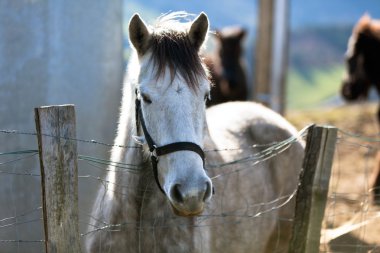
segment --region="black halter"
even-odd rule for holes
[[[202,148],[198,145],[194,143],[190,142],[177,142],[158,147],[155,143],[147,130],[144,119],[141,107],[141,102],[137,97],[135,101],[136,111],[136,124],[137,130],[139,126],[139,122],[141,123],[142,129],[151,154],[151,162],[153,170],[155,180],[159,188],[164,195],[166,195],[159,181],[158,176],[157,166],[158,162],[158,157],[164,155],[175,152],[180,151],[192,151],[198,154],[201,158],[203,162],[203,169],[205,164],[205,156]]]

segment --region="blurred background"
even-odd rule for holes
[[[343,104],[339,91],[344,71],[344,55],[353,26],[365,12],[376,18],[380,18],[380,2],[376,0],[331,0],[327,1],[313,0],[277,0],[269,11],[273,14],[273,25],[267,29],[259,29],[260,22],[268,18],[259,6],[266,0],[209,0],[205,1],[145,0],[114,0],[110,1],[90,0],[45,1],[41,0],[0,0],[0,131],[0,187],[0,252],[42,252],[43,243],[20,243],[21,240],[29,241],[42,239],[40,184],[40,178],[29,174],[39,174],[38,157],[23,154],[7,157],[10,152],[37,149],[33,110],[36,106],[59,104],[75,104],[77,115],[77,138],[83,140],[95,140],[111,144],[115,135],[124,72],[130,53],[127,31],[127,24],[133,13],[138,12],[147,23],[152,23],[161,14],[173,11],[185,11],[196,14],[203,11],[209,16],[212,32],[227,26],[242,26],[247,32],[243,42],[243,59],[247,72],[249,99],[276,106],[281,105],[277,110],[285,114],[305,110],[337,107]],[[261,63],[256,56],[259,35],[262,30],[261,35],[271,35],[273,39],[266,42],[273,46],[272,64],[279,75],[278,82],[259,82],[254,78],[261,74],[254,69]],[[90,178],[83,178],[79,181],[81,220],[81,232],[85,231],[92,201],[100,183]],[[78,142],[79,153],[108,159],[109,147]],[[79,175],[90,175],[94,178],[104,176],[104,172],[80,161]],[[271,98],[269,93],[258,91],[257,83],[265,88],[271,86],[279,97]],[[207,50],[215,50],[215,39],[211,35]],[[279,89],[276,83],[283,83]]]
[[[373,18],[380,17],[380,2],[373,0],[356,1],[352,0],[335,0],[327,1],[309,0],[305,1],[299,0],[288,0],[286,1],[273,1],[278,4],[274,8],[274,15],[287,15],[288,22],[287,27],[289,33],[288,38],[288,63],[286,85],[286,98],[285,107],[290,110],[295,109],[309,109],[324,105],[341,104],[339,93],[341,81],[344,71],[344,54],[347,48],[347,43],[354,25],[364,13],[369,13]],[[202,3],[195,1],[184,2],[178,1],[160,1],[156,0],[138,1],[132,1],[124,2],[124,24],[126,24],[133,13],[138,11],[148,22],[152,22],[162,13],[185,10],[191,13],[197,14],[204,10],[210,18],[211,30],[221,29],[226,26],[241,26],[247,30],[247,35],[244,41],[244,58],[246,62],[250,89],[253,90],[253,80],[255,49],[259,19],[259,1],[246,0],[226,1],[211,0]],[[283,21],[279,20],[276,26],[284,26]],[[283,8],[287,1],[287,10],[277,10]],[[126,38],[124,47],[128,48],[128,43]],[[284,43],[281,39],[278,43]],[[209,46],[207,50],[213,50]]]

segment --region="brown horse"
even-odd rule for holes
[[[348,48],[346,56],[347,77],[343,80],[342,95],[346,100],[350,101],[367,98],[371,86],[374,86],[380,96],[380,21],[372,20],[368,14],[364,14],[354,28],[348,43]],[[378,153],[376,161],[376,167],[372,176],[371,177],[371,184],[373,187],[374,199],[375,203],[380,204],[380,153]],[[380,105],[377,114],[378,121],[380,125]]]
[[[243,50],[242,45],[242,41],[246,34],[245,28],[237,27],[226,27],[216,32],[215,36],[216,40],[216,51],[206,56],[205,58],[205,62],[210,72],[211,79],[214,85],[211,91],[211,100],[207,102],[207,106],[211,106],[217,104],[230,101],[243,101],[247,100],[247,81],[245,67],[242,61],[242,54]]]

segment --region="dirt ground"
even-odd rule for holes
[[[325,212],[324,227],[320,252],[380,252],[380,207],[373,204],[372,199],[371,184],[376,154],[380,147],[380,141],[379,128],[376,117],[377,109],[377,104],[363,103],[347,106],[306,111],[289,112],[286,116],[299,130],[311,123],[334,125],[339,128],[338,139],[335,151],[332,174],[330,181],[329,196]]]

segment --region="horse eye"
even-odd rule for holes
[[[149,96],[143,93],[141,93],[141,98],[142,96],[143,101],[149,104],[153,103],[152,102],[152,101]]]

